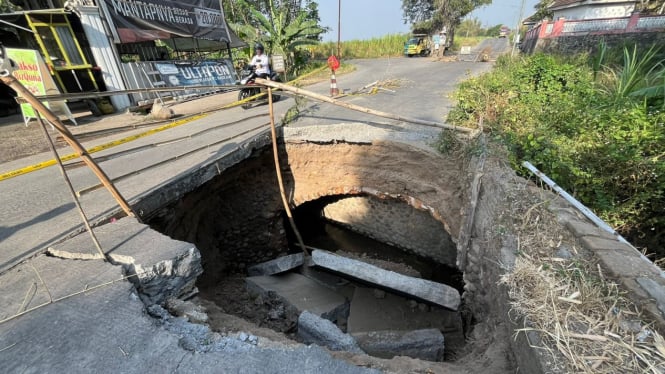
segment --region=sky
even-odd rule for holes
[[[332,30],[324,35],[323,41],[337,41],[338,6],[341,1],[341,40],[368,39],[389,34],[410,32],[410,25],[404,24],[401,6],[402,0],[317,0],[322,26],[329,26]],[[478,18],[483,26],[489,27],[499,24],[505,24],[513,29],[517,24],[522,0],[493,0],[493,4],[478,9],[466,17]],[[534,7],[538,0],[525,0],[524,18],[532,14]]]

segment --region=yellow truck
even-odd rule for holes
[[[407,57],[420,56],[429,56],[432,52],[430,37],[426,34],[414,34],[404,45],[404,53]]]

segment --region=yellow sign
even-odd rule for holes
[[[7,56],[15,62],[16,66],[13,72],[13,76],[35,96],[40,96],[49,94],[59,94],[60,92],[56,86],[54,81],[41,57],[36,50],[6,48]],[[71,113],[64,100],[60,100],[43,103],[57,115],[62,115],[68,117],[75,125],[76,123]],[[21,108],[26,126],[30,120],[37,118],[37,114],[32,106],[28,103],[22,103]]]

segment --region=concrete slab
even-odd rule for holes
[[[564,224],[567,229],[572,232],[575,237],[578,238],[586,236],[593,236],[611,240],[617,240],[617,238],[613,235],[607,231],[602,229],[594,224],[585,220],[578,219],[569,217],[570,216],[559,217],[560,222]]]
[[[444,337],[438,329],[426,329],[425,330],[403,331],[382,331],[355,333],[353,335],[362,349],[369,354],[377,357],[390,359],[396,356],[404,356],[431,361],[438,361],[443,358],[444,348]]]
[[[663,315],[665,315],[665,287],[652,279],[643,277],[636,278],[636,282],[653,298],[658,308]],[[662,278],[660,278],[661,281],[662,283]]]
[[[618,251],[627,255],[631,255],[635,257],[639,257],[639,253],[633,249],[628,245],[621,242],[613,238],[608,239],[603,237],[593,236],[585,236],[580,238],[580,240],[585,247],[595,251],[607,250],[610,251]]]
[[[293,269],[302,265],[304,260],[303,252],[280,257],[279,257],[269,261],[252,266],[247,269],[249,276],[272,275],[282,273]]]
[[[325,347],[332,350],[339,351],[346,351],[360,354],[364,353],[360,348],[353,337],[344,333],[334,324],[330,321],[307,311],[303,311],[298,318],[298,328],[297,335],[307,344],[314,344]]]
[[[441,331],[445,337],[448,348],[454,350],[464,345],[465,341],[461,316],[459,312],[455,312],[439,307],[432,307],[424,308],[411,300],[389,293],[381,294],[375,293],[375,289],[358,287],[355,291],[351,304],[347,328],[348,333],[353,334],[361,332],[381,331],[385,330],[400,331],[416,330],[433,328]]]
[[[162,303],[169,297],[180,297],[192,291],[195,285],[196,278],[203,272],[200,255],[198,251],[193,244],[172,239],[152,229],[147,225],[139,223],[135,218],[127,217],[93,229],[102,248],[112,261],[122,265],[126,274],[138,274],[138,277],[130,278],[136,285],[141,296],[147,304]],[[64,242],[50,247],[48,253],[53,255],[74,258],[79,255],[96,255],[96,250],[88,233],[83,233]]]
[[[119,282],[103,288],[56,303],[0,325],[0,366],[5,373],[144,373],[148,372],[211,373],[263,373],[267,370],[273,373],[378,373],[378,371],[354,366],[344,361],[334,359],[320,347],[284,346],[273,343],[269,346],[261,347],[236,337],[215,336],[209,351],[195,353],[186,349],[190,341],[197,338],[197,329],[206,327],[200,325],[184,326],[180,319],[157,323],[144,312],[144,305],[135,295],[133,286],[127,282]]]
[[[460,296],[457,290],[444,284],[417,278],[407,276],[373,266],[357,260],[350,259],[322,250],[314,250],[312,253],[312,260],[315,265],[342,274],[376,285],[378,287],[384,288],[409,295],[419,299],[445,307],[456,311],[460,304]]]
[[[270,292],[274,293],[286,303],[295,308],[299,314],[303,311],[307,310],[316,315],[332,321],[345,317],[348,313],[349,303],[344,297],[334,292],[299,274],[293,273],[288,273],[283,275],[271,276],[258,276],[246,278],[246,284],[249,292],[262,295]]]
[[[86,261],[62,259],[41,255],[21,264],[0,276],[0,321],[13,316],[19,313],[49,302],[79,292],[113,281],[123,281],[123,273],[121,268],[100,260]]]

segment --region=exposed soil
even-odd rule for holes
[[[214,286],[201,286],[200,291],[200,298],[207,301],[203,305],[214,311],[213,315],[209,314],[212,328],[221,332],[234,332],[239,331],[248,326],[257,327],[261,329],[266,328],[272,331],[285,334],[276,336],[292,338],[296,329],[298,316],[295,312],[290,310],[275,297],[270,296],[264,297],[251,295],[247,292],[244,279],[247,275],[239,274],[234,274],[223,278],[221,282]],[[239,317],[244,321],[236,323],[233,318],[229,318],[228,315]]]

